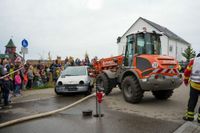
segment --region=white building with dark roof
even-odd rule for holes
[[[126,36],[137,31],[142,30],[144,27],[148,30],[146,31],[151,31],[162,32],[163,34],[161,37],[161,54],[163,55],[167,55],[172,56],[178,60],[179,61],[185,61],[185,59],[182,55],[182,52],[189,46],[191,46],[191,44],[186,41],[182,38],[177,35],[165,27],[159,25],[153,22],[148,20],[141,17],[136,20],[136,21],[120,38],[119,36],[117,40],[118,46],[118,54],[124,54],[126,42]]]

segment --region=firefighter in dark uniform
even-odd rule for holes
[[[190,61],[184,73],[184,82],[186,86],[189,84],[190,84],[190,95],[188,103],[187,111],[185,116],[183,118],[184,120],[189,121],[193,121],[194,119],[195,112],[194,111],[196,105],[198,100],[198,97],[200,93],[200,52],[195,58]],[[198,116],[197,120],[199,124],[200,122],[200,106],[198,112]]]

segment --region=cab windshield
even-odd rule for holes
[[[161,49],[160,37],[159,37],[160,35],[152,33],[139,33],[138,35],[137,33],[136,53],[141,54],[158,54],[159,56]]]

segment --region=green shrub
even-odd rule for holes
[[[40,86],[34,87],[32,88],[34,89],[41,89],[54,88],[55,87],[54,82],[49,82]]]

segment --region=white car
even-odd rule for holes
[[[93,77],[92,79],[89,75],[88,69],[90,68],[87,66],[70,66],[65,69],[65,70],[61,72],[61,74],[56,83],[55,91],[57,95],[68,93],[82,92],[88,95],[91,94],[93,86]]]

